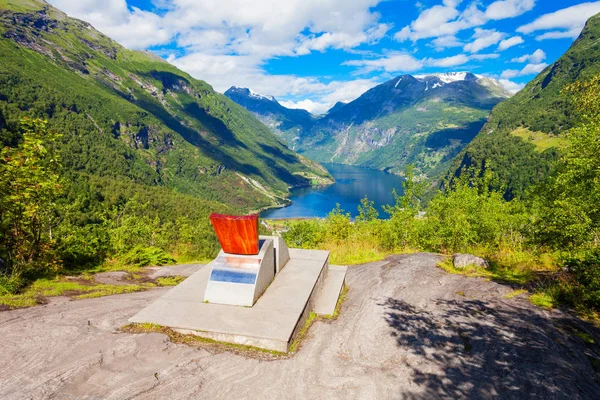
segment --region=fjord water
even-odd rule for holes
[[[358,213],[357,209],[361,199],[366,196],[371,200],[375,202],[375,206],[381,218],[388,218],[387,214],[383,212],[382,206],[386,204],[393,205],[395,200],[392,192],[394,188],[400,195],[402,191],[402,180],[400,176],[378,170],[339,164],[328,164],[324,163],[323,166],[328,169],[331,174],[335,179],[335,183],[325,187],[308,187],[293,189],[291,195],[292,204],[284,208],[266,210],[261,213],[261,218],[290,218],[313,217],[324,217],[339,203],[342,209],[350,213],[354,218]]]

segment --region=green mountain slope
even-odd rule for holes
[[[280,203],[292,187],[329,179],[327,172],[317,164],[289,150],[259,121],[246,110],[212,89],[209,85],[192,77],[150,53],[129,51],[83,22],[69,17],[43,1],[0,0],[0,116],[0,138],[4,144],[15,144],[19,139],[17,121],[24,116],[49,119],[49,128],[64,134],[61,149],[62,159],[73,179],[118,180],[148,187],[164,187],[186,195],[227,204],[240,209],[254,209]]]
[[[251,112],[262,122],[270,128],[272,132],[285,141],[289,148],[294,149],[300,137],[304,136],[311,129],[317,119],[306,110],[296,109],[289,109],[279,104],[275,98],[271,96],[265,96],[255,93],[247,88],[230,87],[224,94],[232,100],[246,109]]]
[[[494,108],[488,121],[477,136],[453,162],[450,173],[458,175],[461,168],[473,166],[477,168],[492,168],[499,177],[499,184],[506,188],[507,197],[521,196],[529,186],[540,181],[551,171],[561,148],[565,143],[563,136],[565,131],[577,124],[578,120],[574,107],[561,91],[567,84],[588,79],[600,72],[600,14],[589,19],[581,34],[564,55],[554,63],[545,69],[521,91],[511,98],[499,104]]]
[[[414,164],[419,172],[428,176],[436,176],[446,169],[453,158],[479,131],[492,107],[510,95],[495,81],[468,73],[459,73],[415,77],[408,75],[400,76],[373,88],[352,102],[335,108],[316,123],[309,136],[305,136],[296,150],[318,161],[347,163],[398,172],[402,172],[408,164]]]

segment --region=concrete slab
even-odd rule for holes
[[[204,302],[204,290],[207,286],[214,261],[187,279],[131,318],[129,322],[138,323],[148,322],[170,327],[182,333],[199,335],[217,340],[253,346],[285,352],[312,309],[326,276],[328,269],[328,252],[305,250],[301,250],[294,253],[301,258],[291,258],[286,266],[258,300],[253,307],[243,307]]]
[[[333,315],[342,289],[343,287],[348,266],[329,265],[328,275],[325,279],[323,286],[318,296],[317,296],[313,310],[316,314],[323,315]]]
[[[327,260],[318,260],[320,261],[291,259],[286,266],[277,277],[269,288],[269,296],[265,295],[259,299],[253,308],[299,313],[298,314],[302,312],[315,286],[317,278],[322,274],[326,274],[327,265],[326,264]],[[305,301],[298,301],[303,298]]]
[[[321,260],[329,257],[329,251],[321,250],[309,250],[289,248],[290,259],[315,260]]]

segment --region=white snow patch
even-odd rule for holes
[[[394,87],[395,88],[397,87],[400,82],[401,80],[402,82],[403,77],[400,77],[396,83]]]
[[[446,73],[437,73],[425,75],[419,75],[414,77],[421,80],[428,77],[436,77],[445,83],[449,83],[458,81],[462,81],[466,79],[467,72],[450,72]]]
[[[254,91],[250,88],[248,88],[248,89],[250,93],[250,97],[272,101],[275,101],[275,98],[272,96],[268,96],[262,95]]]

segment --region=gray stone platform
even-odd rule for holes
[[[192,334],[221,341],[247,345],[283,352],[287,352],[289,344],[303,325],[311,311],[319,304],[318,309],[331,314],[335,308],[345,274],[345,267],[331,267],[332,274],[328,274],[330,268],[328,263],[329,251],[289,249],[290,259],[253,307],[245,307],[208,303],[204,302],[204,295],[211,271],[210,263],[128,320],[133,323],[153,323],[169,327],[181,333]]]

